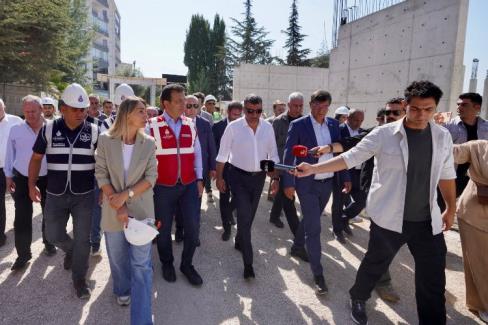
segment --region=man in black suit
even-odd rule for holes
[[[219,205],[221,216],[222,224],[224,231],[222,235],[222,241],[228,241],[231,234],[231,225],[235,224],[232,214],[234,207],[231,201],[231,196],[230,191],[228,188],[226,192],[220,192],[219,201]],[[243,107],[241,103],[242,102],[234,101],[227,106],[227,118],[218,122],[213,125],[212,130],[216,146],[216,151],[219,151],[221,139],[226,127],[229,123],[241,117]],[[226,184],[229,184],[228,179],[228,164],[225,163],[223,175]]]

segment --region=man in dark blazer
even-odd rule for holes
[[[231,226],[236,223],[233,218],[232,213],[235,208],[232,203],[230,190],[228,188],[226,192],[220,192],[219,201],[219,205],[223,229],[222,240],[227,242],[230,238],[231,232]],[[220,142],[225,129],[229,123],[241,117],[243,107],[241,103],[242,102],[234,101],[227,106],[227,118],[221,120],[213,125],[212,130],[216,146],[216,150],[218,153],[220,146]],[[227,185],[229,184],[228,175],[228,163],[224,167],[223,177]]]
[[[214,139],[211,127],[209,122],[198,115],[199,103],[198,98],[192,95],[186,97],[186,102],[185,115],[193,120],[197,131],[197,135],[200,143],[202,156],[202,166],[204,182],[208,179],[215,179],[216,171],[216,153],[217,153]],[[178,207],[175,218],[176,224],[175,241],[179,242],[183,241],[183,227],[181,215],[181,210]],[[201,205],[201,196],[200,198],[200,207]]]
[[[323,269],[321,263],[321,245],[320,241],[321,225],[320,218],[332,191],[333,173],[326,173],[308,177],[296,178],[289,174],[282,175],[285,194],[289,199],[293,199],[296,190],[300,203],[303,216],[296,234],[293,246],[293,250],[304,250],[306,244],[309,259],[316,286],[316,294],[326,294],[328,291],[323,274]],[[330,159],[333,155],[309,155],[303,158],[294,157],[292,148],[296,145],[303,145],[311,149],[330,144],[341,139],[339,124],[336,120],[326,117],[331,101],[331,94],[324,90],[317,90],[312,94],[310,102],[311,114],[293,121],[290,125],[285,146],[284,159],[284,165],[294,165],[303,162],[315,163]]]
[[[333,193],[332,215],[333,233],[336,240],[343,244],[346,242],[344,233],[352,237],[352,231],[349,225],[349,220],[357,216],[364,207],[366,200],[366,193],[360,188],[361,166],[357,166],[347,171],[351,181],[351,191],[347,194],[342,193],[342,183],[339,179],[334,182]],[[346,122],[339,126],[342,139],[358,135],[362,132],[361,125],[364,120],[364,112],[356,109],[350,109]]]

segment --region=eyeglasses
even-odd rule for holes
[[[400,116],[401,112],[403,112],[403,110],[386,110],[384,114],[386,115],[384,116],[392,115],[396,116]]]
[[[252,109],[246,108],[246,112],[249,114],[261,114],[263,111],[263,109]]]
[[[188,109],[195,108],[193,109],[197,109],[199,108],[199,104],[186,104],[186,108]]]

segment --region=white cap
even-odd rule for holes
[[[149,243],[158,235],[158,231],[154,225],[155,219],[149,218],[142,220],[137,220],[133,218],[129,218],[128,226],[124,229],[124,233],[126,238],[129,243],[136,246],[140,246],[145,245]]]
[[[349,111],[348,107],[344,106],[341,106],[336,109],[334,114],[337,115],[349,115]]]
[[[115,90],[114,100],[114,104],[119,105],[128,97],[131,96],[135,96],[133,89],[127,84],[123,83],[118,86]]]
[[[204,100],[204,103],[208,102],[206,101],[210,101],[212,100],[216,102],[217,102],[217,99],[212,95],[207,95]]]
[[[49,97],[46,97],[42,98],[42,105],[50,105],[55,106],[55,103],[53,99]]]
[[[73,83],[68,86],[63,92],[61,96],[61,100],[67,105],[74,108],[85,108],[89,107],[89,100],[88,95],[83,87],[77,83]]]

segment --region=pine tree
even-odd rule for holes
[[[299,66],[307,65],[307,57],[310,53],[310,49],[301,49],[302,45],[301,44],[304,39],[306,35],[300,33],[301,27],[298,23],[298,12],[297,7],[296,0],[292,0],[291,11],[289,19],[289,26],[286,31],[282,31],[287,35],[287,40],[285,44],[284,48],[288,49],[288,52],[286,60],[286,65]]]
[[[207,20],[201,15],[193,15],[186,36],[184,47],[184,63],[188,68],[188,74],[189,88],[190,92],[199,91],[206,93],[208,93],[208,84],[207,82],[204,89],[200,88],[203,86],[201,80],[202,76],[204,76],[208,73],[211,53],[210,52],[210,26]]]
[[[224,20],[217,14],[215,16],[210,36],[211,52],[211,61],[209,74],[210,92],[216,96],[227,99],[231,97],[228,88],[229,81],[227,75],[226,48],[225,46],[226,42],[226,28]]]

